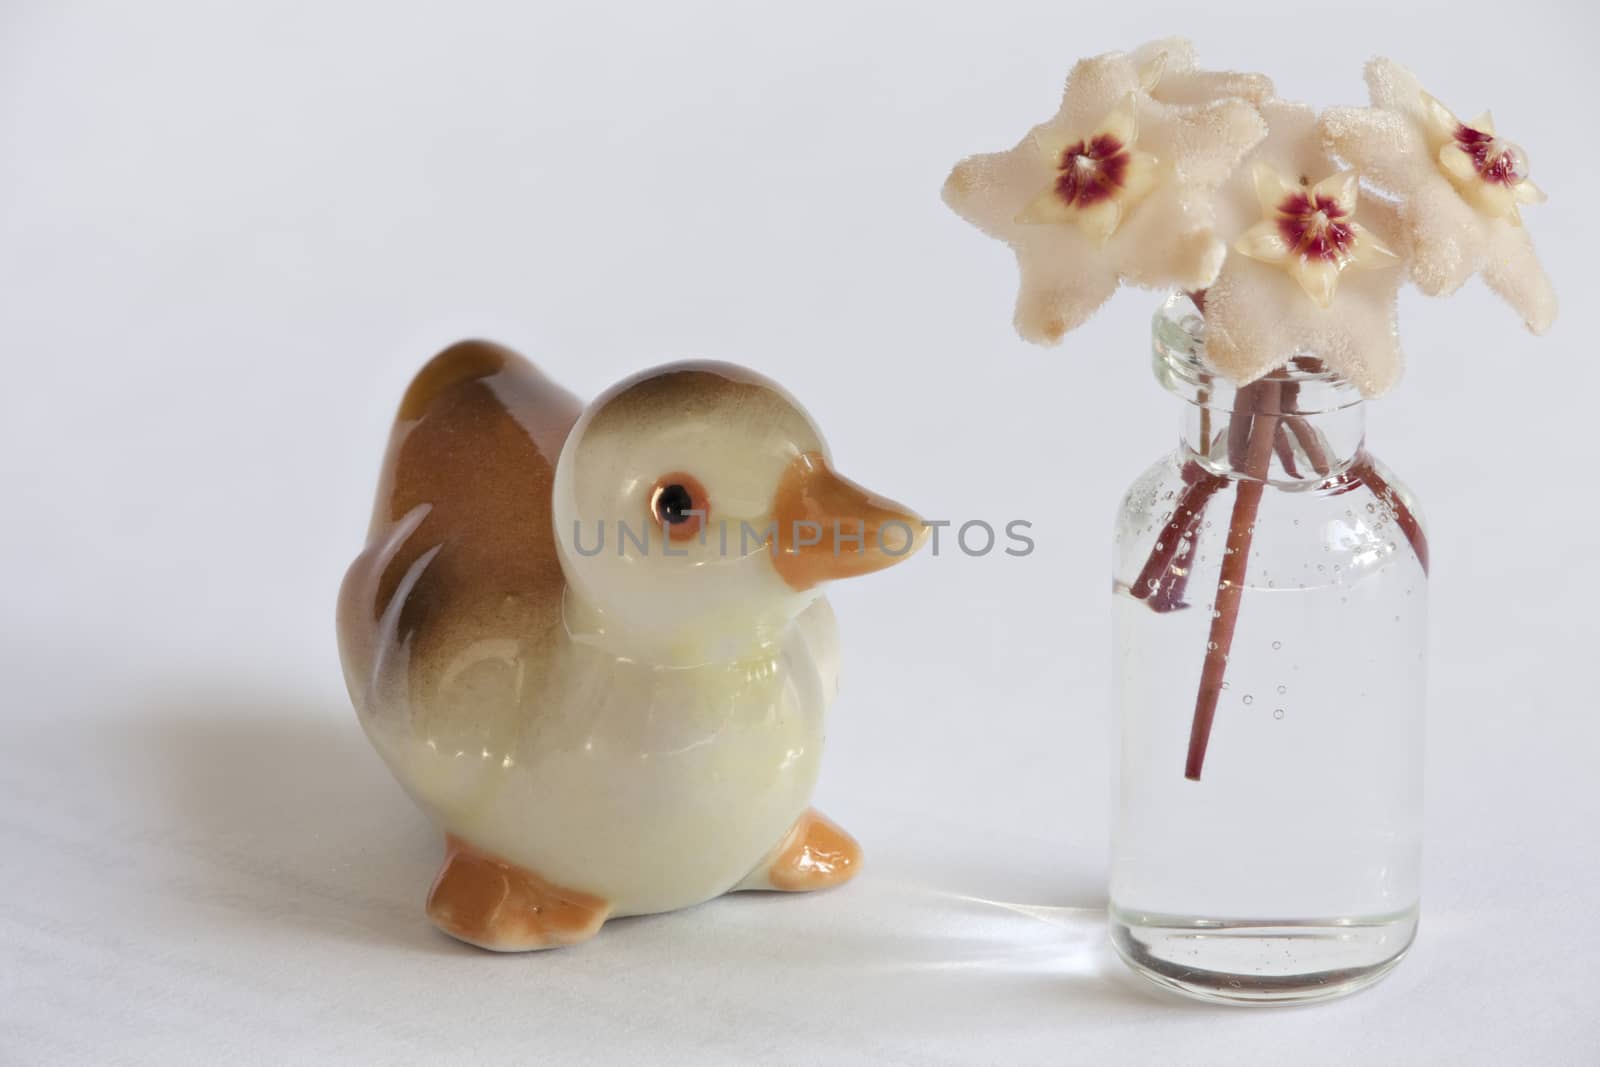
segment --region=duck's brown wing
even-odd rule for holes
[[[338,604],[338,629],[347,682],[358,709],[368,720],[383,719],[432,735],[444,720],[496,710],[527,684],[528,655],[559,625],[563,582],[551,520],[552,484],[560,450],[581,409],[580,403],[513,351],[486,342],[468,341],[441,352],[420,371],[405,394],[390,438],[367,545],[348,570]]]

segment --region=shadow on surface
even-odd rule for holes
[[[241,921],[291,932],[347,938],[386,946],[452,952],[460,948],[434,931],[423,916],[422,903],[442,853],[437,834],[393,782],[347,707],[310,705],[287,698],[197,692],[152,702],[120,723],[119,749],[138,778],[128,787],[152,792],[164,813],[158,834],[177,876]]]
[[[1085,892],[1081,904],[1011,902],[938,887],[886,863],[850,885],[814,896],[739,893],[675,914],[612,921],[594,941],[575,949],[529,956],[497,956],[459,945],[432,929],[421,906],[440,857],[438,834],[393,781],[346,706],[199,689],[140,702],[135,710],[111,717],[66,719],[43,726],[38,754],[61,775],[95,782],[82,796],[100,836],[137,826],[126,842],[125,888],[161,894],[177,927],[221,947],[242,939],[278,938],[291,956],[296,938],[342,941],[381,953],[425,953],[451,973],[498,976],[494,999],[528,996],[559,972],[579,989],[640,968],[669,970],[681,981],[720,985],[728,973],[811,988],[816,1004],[887,989],[912,1006],[949,1005],[949,1026],[962,1028],[969,1002],[992,1005],[1015,1026],[1057,1010],[1066,998],[1079,1005],[1182,1004],[1129,975],[1108,945],[1103,904]],[[992,864],[948,870],[945,886],[997,882]],[[1030,884],[1035,873],[1019,866],[1012,881]],[[887,1002],[880,1009],[893,1017],[901,1008]]]

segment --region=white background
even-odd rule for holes
[[[1596,485],[1593,440],[1597,141],[1594,8],[1586,3],[1215,3],[552,5],[111,4],[0,2],[0,642],[0,1062],[20,1064],[286,1062],[874,1062],[1578,1064],[1600,1061],[1591,983],[1597,924]],[[1434,537],[1426,917],[1414,955],[1374,990],[1324,1007],[1263,1011],[1212,1009],[1149,993],[1109,955],[1102,928],[1108,764],[1108,525],[1122,487],[1173,440],[1178,411],[1147,370],[1149,293],[1127,292],[1058,350],[1033,350],[1011,335],[1012,257],[945,211],[937,191],[959,156],[1004,147],[1052,111],[1072,60],[1173,32],[1194,36],[1206,64],[1267,70],[1286,94],[1318,105],[1365,102],[1359,68],[1370,53],[1392,52],[1464,115],[1492,105],[1501,130],[1525,145],[1551,202],[1526,213],[1566,307],[1552,334],[1537,340],[1477,282],[1446,302],[1405,295],[1406,381],[1372,410],[1371,442],[1424,501]],[[443,344],[475,334],[516,346],[585,397],[639,367],[689,355],[745,362],[782,380],[811,408],[846,473],[937,518],[1034,521],[1039,550],[1029,559],[929,557],[835,591],[847,660],[817,803],[863,841],[869,866],[850,887],[810,898],[734,897],[677,915],[617,923],[576,951],[498,958],[447,941],[420,913],[440,844],[363,741],[343,691],[331,627],[334,589],[361,542],[387,425],[410,373]]]

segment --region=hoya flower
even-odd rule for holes
[[[1331,308],[1341,272],[1348,267],[1371,269],[1395,265],[1398,257],[1354,219],[1359,193],[1359,176],[1353,171],[1339,171],[1308,188],[1290,179],[1267,163],[1257,163],[1252,171],[1264,219],[1247,230],[1234,244],[1234,250],[1256,260],[1281,266],[1322,309]]]
[[[1123,281],[1146,287],[1203,288],[1214,279],[1227,249],[1217,231],[1212,201],[1218,188],[1267,130],[1251,101],[1271,93],[1265,78],[1195,70],[1191,46],[1181,41],[1162,41],[1128,54],[1114,53],[1081,61],[1070,72],[1059,113],[1034,129],[1011,151],[968,158],[954,168],[944,187],[944,199],[960,216],[1014,248],[1021,277],[1015,319],[1018,332],[1029,341],[1053,344],[1097,310]]]
[[[1035,131],[1034,139],[1042,158],[1053,160],[1056,171],[1051,180],[1016,217],[1016,223],[1073,223],[1098,245],[1103,246],[1119,226],[1125,213],[1141,201],[1157,183],[1158,158],[1137,146],[1137,94],[1132,92],[1086,136],[1070,143],[1058,128]]]
[[[1365,72],[1373,107],[1329,109],[1320,124],[1328,148],[1359,170],[1366,179],[1395,198],[1413,250],[1411,274],[1418,287],[1431,295],[1451,294],[1475,273],[1519,312],[1531,330],[1543,333],[1555,319],[1556,297],[1521,220],[1520,206],[1543,202],[1544,195],[1529,177],[1528,157],[1518,146],[1500,138],[1488,112],[1466,123],[1424,90],[1412,72],[1394,61],[1380,58],[1369,63]]]
[[[1271,99],[1259,105],[1270,132],[1221,192],[1217,211],[1223,232],[1233,237],[1232,251],[1205,296],[1206,354],[1214,367],[1238,384],[1250,383],[1298,355],[1315,356],[1370,396],[1385,392],[1399,377],[1401,358],[1396,329],[1396,303],[1403,272],[1403,238],[1392,206],[1360,194],[1358,174],[1340,168],[1324,147],[1313,111],[1305,106]]]

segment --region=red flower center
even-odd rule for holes
[[[1356,237],[1347,220],[1348,213],[1338,202],[1327,196],[1312,197],[1309,193],[1296,193],[1286,198],[1277,208],[1279,230],[1292,254],[1338,262],[1348,255]]]
[[[1086,141],[1082,141],[1065,149],[1058,164],[1059,172],[1054,188],[1057,194],[1066,204],[1087,207],[1113,196],[1124,184],[1130,160],[1129,151],[1117,138],[1103,134]]]
[[[1480,178],[1487,183],[1511,186],[1518,184],[1527,177],[1527,162],[1521,151],[1516,146],[1500,140],[1492,134],[1462,124],[1457,127],[1454,137],[1457,146],[1470,156]]]

